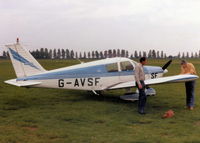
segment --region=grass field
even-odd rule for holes
[[[85,91],[49,89],[30,88],[30,89],[14,87],[3,83],[4,80],[7,80],[15,77],[14,71],[9,60],[1,60],[0,63],[0,143],[200,143],[200,82],[197,80],[196,95],[196,105],[195,110],[191,111],[184,109],[185,103],[185,89],[183,83],[175,84],[171,84],[152,86],[157,90],[157,95],[153,97],[149,97],[147,101],[147,114],[142,116],[137,113],[137,102],[126,102],[119,99],[119,96],[123,94],[125,90],[118,90],[106,92],[104,96],[98,96],[92,95]],[[47,69],[52,69],[72,65],[78,63],[77,61],[51,60],[40,60],[39,62]],[[180,70],[179,61],[176,59],[168,69],[169,71],[168,75],[172,75],[179,74]],[[169,109],[175,110],[175,117],[168,119],[162,119],[161,116]],[[167,60],[150,60],[148,64],[162,66]],[[200,71],[200,62],[197,58],[196,60],[190,60],[196,67],[197,71]]]

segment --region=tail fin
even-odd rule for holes
[[[16,42],[18,43],[11,45],[6,45],[6,46],[8,49],[11,60],[17,77],[24,77],[33,75],[45,72],[46,71],[35,59],[27,50],[20,45],[18,41]]]

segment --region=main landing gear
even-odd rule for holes
[[[135,101],[139,99],[139,92],[137,88],[136,92],[130,92],[130,89],[127,90],[129,91],[122,96],[120,96],[120,99],[130,101]],[[156,94],[156,90],[154,88],[146,87],[145,91],[147,96],[155,96]]]

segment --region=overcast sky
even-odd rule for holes
[[[5,50],[4,45],[16,42],[16,37],[19,37],[22,43],[30,50],[43,47],[44,48],[66,48],[78,51],[105,50],[108,49],[125,49],[131,51],[137,50],[140,51],[148,51],[151,49],[162,50],[168,54],[176,55],[179,51],[183,52],[184,51],[195,52],[200,50],[200,0],[0,0],[0,51]]]

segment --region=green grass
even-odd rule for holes
[[[170,143],[200,143],[199,132],[200,134],[200,112],[199,81],[197,81],[196,94],[196,106],[194,111],[189,111],[184,109],[185,103],[185,89],[183,83],[175,84],[171,84],[152,86],[157,90],[157,95],[153,97],[149,97],[147,101],[147,115],[142,116],[137,113],[137,102],[128,102],[120,100],[119,96],[123,94],[125,90],[118,90],[106,92],[104,96],[96,96],[84,91],[50,89],[30,88],[20,88],[4,84],[3,81],[16,77],[10,61],[6,60],[1,60],[0,63],[0,143],[85,143]],[[77,64],[79,61],[67,60],[40,60],[39,62],[47,69],[52,69]],[[169,68],[169,73],[166,75],[172,75],[179,74],[180,70],[179,61],[175,60]],[[175,110],[175,117],[168,119],[162,119],[161,116],[169,109]],[[148,64],[161,66],[167,61],[165,60],[150,60]],[[200,61],[196,59],[197,60],[190,60],[195,66],[198,72],[200,69]]]

